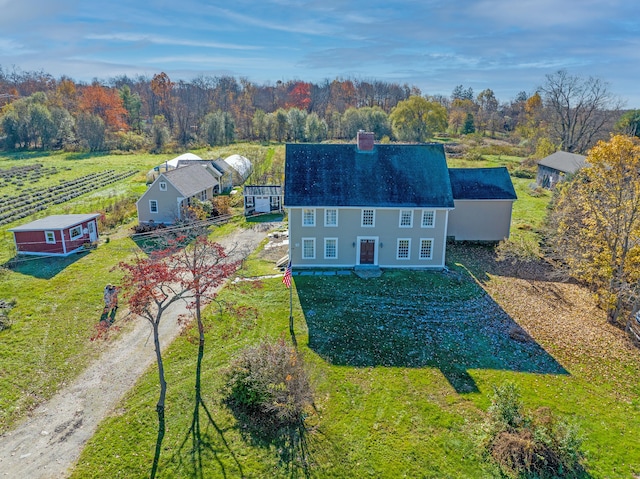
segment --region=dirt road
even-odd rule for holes
[[[84,445],[93,435],[98,425],[113,409],[128,390],[133,387],[136,381],[155,360],[151,327],[145,319],[137,319],[132,330],[117,338],[104,354],[70,385],[59,392],[47,402],[35,409],[28,419],[19,424],[14,430],[0,437],[0,477],[15,478],[46,479],[66,477],[77,460]],[[233,249],[233,257],[246,257],[266,237],[270,224],[258,224],[252,229],[240,229],[220,242],[228,250]],[[160,328],[161,343],[165,349],[179,333],[178,317],[187,312],[186,304],[180,301],[173,304],[163,317]]]

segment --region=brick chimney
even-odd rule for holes
[[[357,146],[359,151],[373,151],[374,147],[374,132],[367,132],[360,130],[357,134]]]

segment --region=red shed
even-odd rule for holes
[[[7,230],[13,232],[16,248],[18,254],[42,255],[54,255],[67,256],[82,249],[86,243],[92,243],[98,241],[98,232],[96,219],[101,215],[97,213],[87,214],[53,215]]]

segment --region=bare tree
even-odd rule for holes
[[[620,109],[621,103],[609,90],[606,82],[594,77],[584,78],[571,75],[565,70],[560,70],[555,73],[547,75],[545,84],[539,89],[544,98],[544,103],[552,139],[561,145],[562,149],[569,152],[586,152],[605,132],[607,126]]]

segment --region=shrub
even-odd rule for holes
[[[284,339],[273,342],[263,342],[259,345],[245,349],[232,363],[226,373],[226,384],[228,402],[244,411],[256,426],[270,426],[281,427],[302,425],[309,407],[313,401],[313,393],[303,359],[296,349],[286,344]]]
[[[15,301],[10,301],[0,300],[0,331],[10,328],[11,322],[8,316],[9,312],[15,305]],[[2,275],[4,271],[0,271],[0,275]]]
[[[582,471],[580,463],[583,457],[581,450],[582,441],[575,427],[554,416],[549,408],[540,408],[531,415],[524,412],[517,386],[508,382],[498,387],[494,387],[494,395],[489,411],[489,418],[484,426],[484,449],[507,476],[514,477],[539,478],[575,477]]]
[[[225,195],[226,196],[216,196],[211,199],[212,209],[212,213],[213,217],[230,215],[232,212],[231,205],[231,201],[230,197]]]

